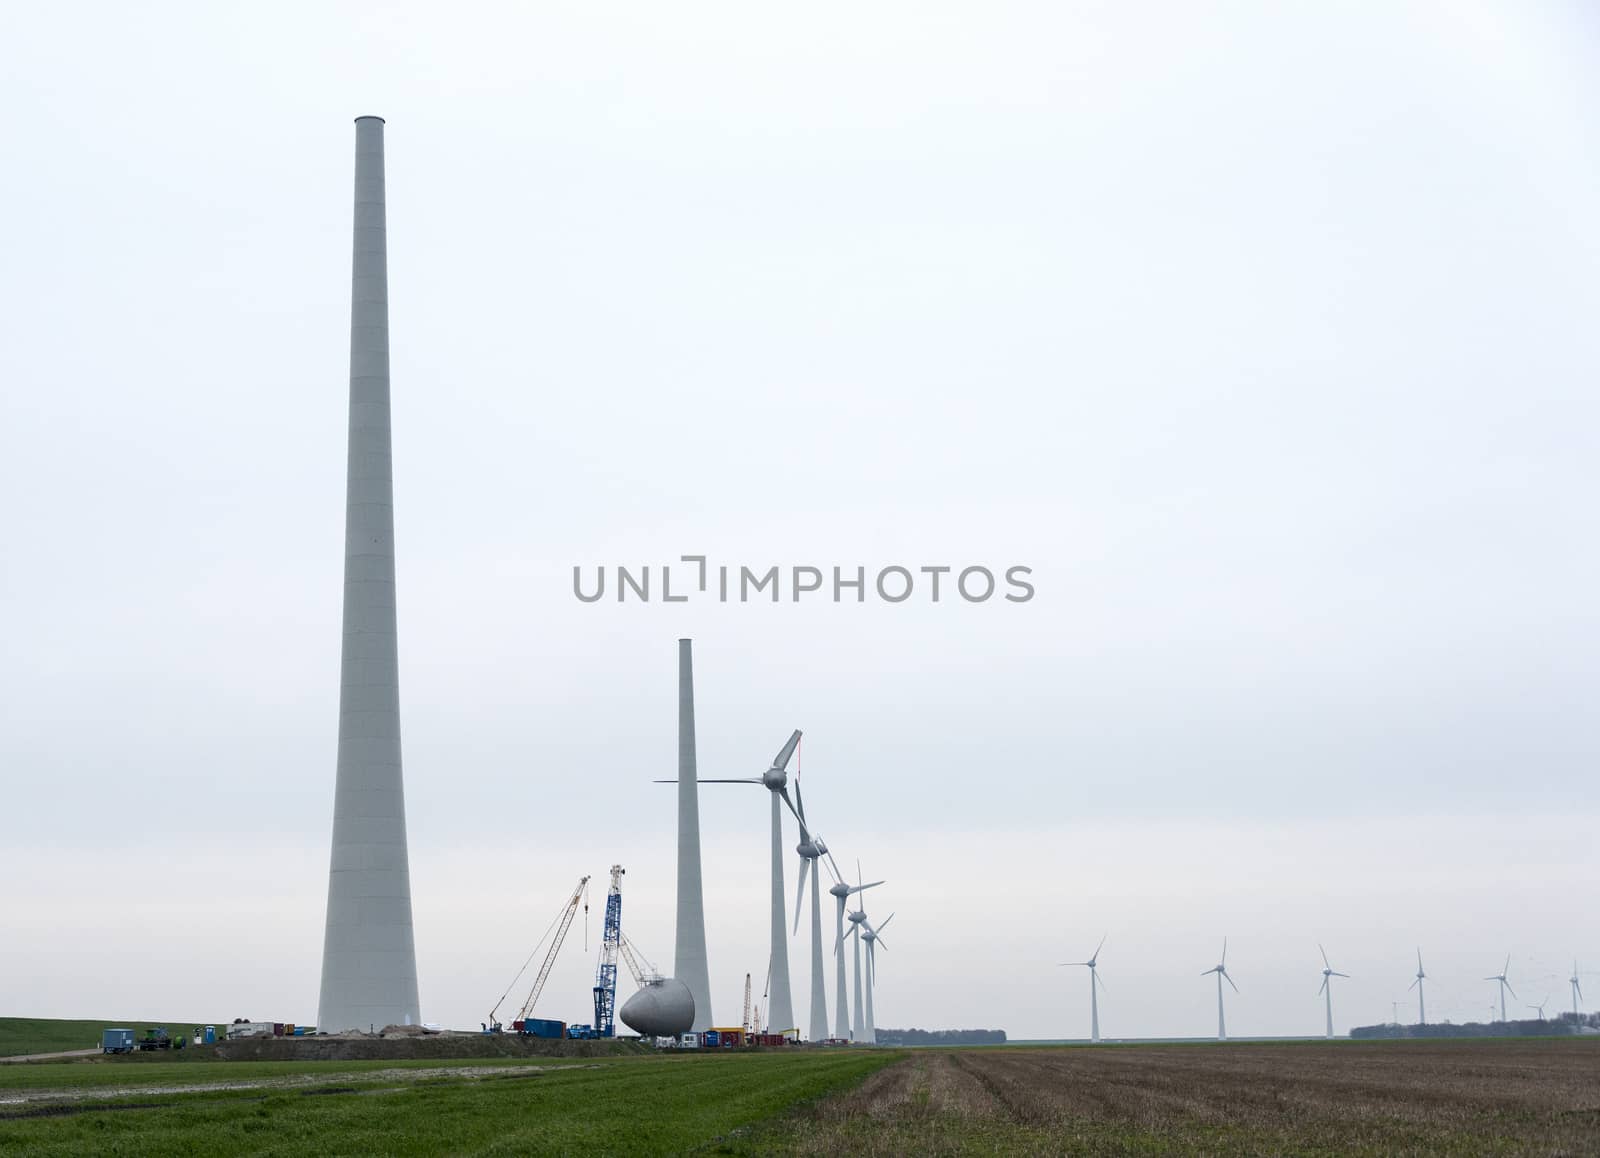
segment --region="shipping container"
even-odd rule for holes
[[[526,1035],[547,1038],[563,1038],[566,1034],[566,1023],[555,1019],[529,1018],[525,1020],[522,1032]]]
[[[714,1030],[707,1030],[702,1035],[703,1045],[708,1048],[714,1048],[719,1046],[720,1042],[720,1035],[718,1031]]]
[[[112,1054],[129,1053],[134,1051],[135,1045],[134,1030],[122,1028],[109,1028],[104,1030],[102,1048],[104,1053]]]

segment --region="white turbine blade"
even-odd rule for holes
[[[1502,970],[1502,976],[1508,974],[1510,955],[1509,952]]]
[[[1420,982],[1420,978],[1413,980],[1412,984],[1408,987],[1408,991],[1415,989]]]
[[[1343,972],[1333,971],[1332,975],[1337,976],[1343,978],[1349,978],[1350,975],[1342,973]]]
[[[779,789],[779,794],[802,828],[802,836],[803,834],[804,826],[786,788]]]
[[[1511,994],[1514,999],[1519,999],[1514,989],[1509,982],[1502,979],[1502,983]]]
[[[808,875],[806,858],[801,856],[799,870],[799,886],[797,892],[794,923],[794,934],[797,934],[805,888]]]
[[[831,868],[833,876],[838,883],[844,883],[844,879],[842,874],[838,869],[835,859],[830,851],[827,855],[827,859]]]
[[[1328,984],[1328,976],[1324,974],[1321,985],[1320,985],[1316,995],[1322,995]]]
[[[773,760],[773,767],[781,770],[785,769],[802,737],[802,730],[796,729]]]
[[[1201,976],[1204,976],[1220,972],[1219,967],[1214,967],[1202,972]]]
[[[1098,984],[1103,991],[1107,988],[1104,983],[1102,978],[1098,974],[1097,970],[1091,970],[1092,980],[1093,982]]]
[[[884,928],[886,928],[889,923],[891,923],[895,915],[895,911],[892,911],[889,917],[885,919],[882,925],[877,927],[874,931],[880,934]]]
[[[1221,961],[1220,964],[1225,968],[1228,939],[1225,935],[1224,945],[1222,951]]]
[[[1418,968],[1419,975],[1420,974],[1424,973],[1422,959],[1420,953],[1420,946],[1417,950]]]
[[[1235,989],[1236,993],[1239,992],[1238,988],[1231,977],[1224,969],[1220,975],[1227,980],[1230,985]]]
[[[759,778],[729,778],[719,779],[697,778],[697,783],[737,783],[760,784],[765,783]],[[677,783],[675,779],[670,781],[662,780],[657,783]]]
[[[802,840],[808,840],[805,816],[802,787],[797,776],[794,784],[796,808],[802,831]]]
[[[874,882],[852,886],[849,891],[851,895],[862,892],[868,889],[882,885],[886,881],[880,880]]]
[[[1325,950],[1319,942],[1319,951],[1323,957],[1325,965],[1325,968],[1331,969],[1331,964],[1328,959]]]

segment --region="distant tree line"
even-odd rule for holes
[[[1006,1043],[1007,1036],[1004,1030],[971,1029],[965,1030],[952,1030],[894,1029],[876,1028],[875,1033],[878,1044],[905,1046],[986,1045]]]
[[[1557,1036],[1600,1031],[1600,1013],[1574,1014],[1569,1012],[1546,1020],[1533,1019],[1486,1023],[1470,1022],[1456,1025],[1450,1022],[1404,1025],[1391,1023],[1354,1027],[1349,1034],[1353,1039],[1437,1038],[1496,1036]]]

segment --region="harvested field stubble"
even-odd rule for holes
[[[754,1148],[808,1154],[1097,1153],[1383,1154],[1600,1154],[1600,1041],[1493,1041],[1118,1047],[925,1051],[870,1077],[858,1090],[828,1100],[749,1140]]]

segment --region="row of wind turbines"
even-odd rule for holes
[[[798,936],[808,877],[811,888],[811,989],[807,1040],[818,1041],[830,1038],[824,963],[819,865],[825,864],[833,882],[827,891],[836,901],[835,972],[835,1015],[831,1037],[869,1044],[876,1043],[874,1000],[877,948],[889,949],[881,934],[894,918],[894,912],[877,927],[870,922],[863,897],[852,910],[848,900],[887,882],[864,882],[858,858],[858,881],[852,885],[843,875],[825,841],[809,826],[797,771],[791,799],[787,767],[802,742],[802,731],[796,728],[761,777],[695,779],[698,784],[746,784],[763,786],[769,793],[771,834],[770,971],[766,1020],[773,1033],[800,1029],[793,1010],[789,968],[789,928],[785,903],[783,805],[798,822],[800,842],[794,847],[800,862],[792,932]],[[853,1007],[847,1002],[845,938],[853,938],[854,972]],[[862,945],[866,946],[864,970]],[[656,783],[678,783],[676,779]]]
[[[1088,960],[1059,963],[1058,967],[1085,966],[1089,969],[1091,997],[1091,1041],[1101,1041],[1098,1011],[1098,991],[1105,985],[1098,975],[1098,958],[1107,938],[1104,936]],[[1227,941],[1225,936],[1219,964],[1201,972],[1200,977],[1215,975],[1217,992],[1218,1040],[1227,1040],[1223,980],[1238,993],[1238,988],[1226,967]],[[1325,998],[1326,1036],[1330,1040],[1335,1036],[1331,1000],[1333,978],[1349,978],[1349,974],[1334,970],[1323,946],[1319,943],[1318,948],[1323,960],[1322,981],[1317,993]],[[1507,1021],[1505,998],[1508,990],[1513,998],[1517,996],[1508,979],[1510,960],[1509,953],[1501,971],[1484,979],[1499,984],[1500,1021]],[[1419,1024],[1426,1025],[1424,985],[1426,977],[1419,946],[1417,953],[1417,971],[1408,992],[1414,990],[1418,995]],[[1573,1014],[1577,1017],[1582,996],[1578,963],[1574,961],[1572,975],[1569,980],[1572,992]],[[1528,1009],[1536,1009],[1543,1021],[1546,1002],[1528,1005]]]

